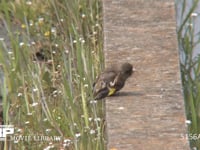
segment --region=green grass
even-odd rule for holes
[[[191,8],[188,10],[187,2],[188,1],[184,0],[182,2],[181,23],[180,27],[178,29],[178,36],[180,53],[182,58],[180,62],[181,70],[181,74],[184,93],[185,103],[185,107],[186,111],[187,119],[191,121],[192,122],[188,124],[189,135],[188,137],[190,141],[191,148],[195,148],[199,150],[200,148],[200,59],[199,55],[194,55],[194,51],[196,47],[196,45],[200,44],[200,37],[199,33],[195,35],[195,29],[194,27],[198,25],[194,23],[199,16],[199,14],[194,14],[198,5],[197,5],[199,1],[198,0],[194,0],[192,4],[193,4]],[[188,11],[187,15],[186,11]],[[197,38],[197,40],[194,39]]]
[[[47,148],[56,149],[81,150],[101,150],[105,149],[104,125],[104,101],[97,102],[93,101],[92,92],[92,84],[97,75],[104,67],[104,60],[102,48],[102,8],[100,0],[35,0],[30,3],[24,0],[14,1],[2,0],[0,4],[1,19],[7,31],[9,40],[9,44],[3,40],[0,41],[0,62],[1,70],[4,75],[4,80],[1,84],[1,91],[3,98],[3,106],[4,124],[13,124],[15,128],[15,136],[30,136],[34,137],[35,135],[52,137],[55,136],[60,136],[62,140],[56,141],[37,141],[33,139],[31,141],[21,140],[14,142],[5,142],[4,149],[8,147],[15,149],[38,150]],[[37,53],[42,54],[45,58],[40,61],[34,61]]]

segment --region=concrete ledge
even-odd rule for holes
[[[110,97],[106,99],[106,113],[108,144],[108,150],[112,149],[121,150],[189,150],[189,145],[185,135],[187,132],[185,121],[184,102],[181,90],[180,72],[176,31],[174,0],[103,0],[104,18],[104,33],[105,37],[104,42],[105,57],[107,66],[111,63],[131,62],[136,68],[136,73],[128,80],[126,85],[120,93],[116,96]]]

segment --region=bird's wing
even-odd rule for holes
[[[110,88],[114,88],[116,93],[118,91],[122,88],[123,88],[124,84],[125,84],[125,80],[123,78],[123,73],[122,75],[120,71],[115,77],[113,81],[111,82],[109,82],[109,86]]]
[[[113,82],[116,76],[117,76],[117,72],[110,70],[112,71],[105,71],[101,73],[94,84],[93,83],[94,86],[98,84],[99,86],[99,84],[104,87],[107,83]]]
[[[111,81],[112,83],[115,78],[117,74],[115,71],[109,70],[111,71],[105,71],[102,73],[100,75],[97,79],[95,83],[93,85],[93,93],[94,97],[95,97],[99,94],[105,97],[108,96],[109,92],[109,90],[107,86],[107,84],[108,86]]]

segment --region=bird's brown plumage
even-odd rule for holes
[[[131,76],[133,72],[133,68],[131,64],[127,63],[124,63],[120,66],[111,66],[111,67],[104,70],[98,77],[96,81],[93,85],[93,95],[96,100],[101,99],[114,94],[118,91],[123,88],[124,85],[127,78]]]

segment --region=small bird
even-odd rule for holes
[[[95,100],[103,99],[104,98],[108,96],[114,95],[115,93],[123,88],[127,79],[127,78],[131,76],[133,72],[133,66],[129,63],[124,63],[120,66],[113,66],[104,70],[98,77],[96,81],[93,85],[93,95]]]

